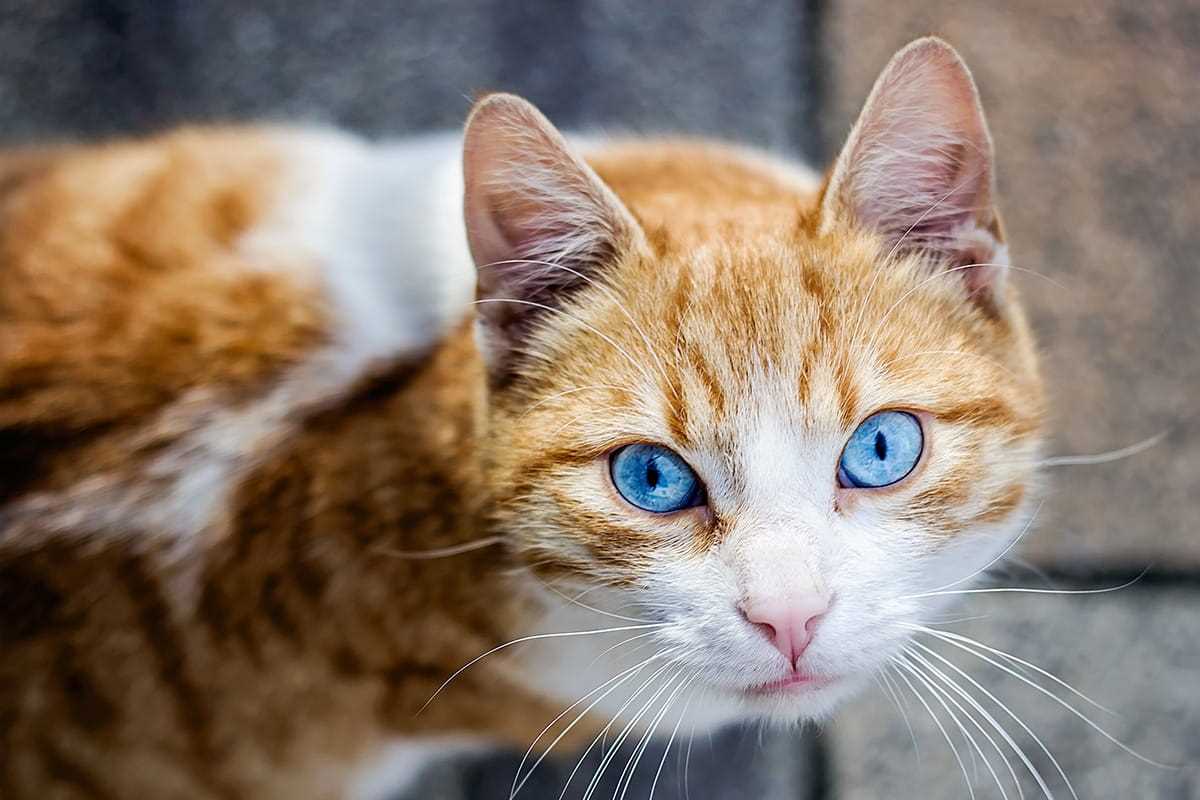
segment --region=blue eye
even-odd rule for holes
[[[876,488],[894,484],[908,475],[919,461],[923,448],[923,435],[921,425],[915,416],[905,412],[890,410],[876,413],[864,421],[852,434],[842,453],[838,473],[839,483],[845,488]]]
[[[703,487],[698,477],[681,457],[666,447],[647,444],[634,444],[621,448],[610,457],[610,474],[616,489],[631,504],[646,511],[665,513],[703,504]]]

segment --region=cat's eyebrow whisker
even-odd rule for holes
[[[616,350],[651,383],[655,382],[642,364],[638,362],[612,338],[589,323],[561,309],[538,302],[514,298],[481,298],[472,302],[476,305],[490,303],[512,303],[537,308],[552,313],[560,314],[569,319],[600,338]]]
[[[506,541],[506,537],[497,535],[486,537],[468,542],[450,546],[425,550],[405,551],[383,546],[378,546],[372,549],[381,554],[396,558],[414,560],[423,560],[443,558],[483,549],[501,544]]]
[[[870,283],[859,306],[856,320],[853,328],[855,340],[865,322],[865,315],[868,304],[872,300],[877,283],[881,275],[888,271],[894,257],[914,230],[919,226],[947,200],[979,176],[975,174],[967,177],[953,186],[943,195],[928,207],[897,239],[879,267],[875,270]]]
[[[1164,430],[1157,434],[1134,444],[1122,448],[1094,454],[1065,455],[1048,457],[1038,462],[1038,466],[1045,467],[1053,467],[1075,465],[1095,465],[1109,463],[1136,455],[1161,443],[1168,436],[1169,431]]]
[[[872,350],[889,317],[910,296],[932,281],[954,273],[978,267],[995,266],[1007,266],[1000,264],[994,264],[981,262],[952,267],[930,274],[904,292],[887,310],[882,316],[870,338],[862,349],[868,352]]]
[[[1065,291],[1070,291],[1070,287],[1042,272],[1028,268],[1009,264],[1001,264],[983,263],[975,266],[992,266],[1023,273],[1040,278],[1049,283],[1056,288]]]
[[[1022,719],[1005,704],[962,669],[937,652],[918,642],[913,642],[914,646],[924,651],[944,664],[963,678],[1017,723],[1020,728],[1028,735],[1047,757],[1067,787],[1074,800],[1080,800],[1065,771],[1053,754],[1044,743]],[[965,690],[956,683],[945,673],[915,651],[910,650],[910,655],[923,663],[935,674],[940,675],[947,684],[965,693]],[[1039,782],[1048,797],[1052,797],[1044,783]]]
[[[933,280],[954,273],[981,267],[992,267],[1023,272],[1042,278],[1065,291],[1067,287],[1042,273],[1029,269],[1002,263],[990,262],[978,262],[944,269],[927,276],[902,294],[899,299],[894,302],[881,317],[871,337],[865,346],[859,347],[860,351],[868,351],[872,350],[889,317],[911,295]]]
[[[894,360],[897,362],[929,355],[958,356],[973,358],[989,362],[1015,379],[1017,375],[1007,366],[995,358],[984,354],[961,350],[925,350],[912,353],[901,354]],[[897,371],[897,377],[904,377],[910,374],[909,370]]]
[[[604,389],[616,391],[622,390],[622,387],[608,384],[591,384],[591,385],[575,387],[559,392],[553,394],[543,398],[527,407],[518,417],[518,419],[524,419],[527,415],[541,406],[568,395],[586,391],[591,391]]]
[[[572,417],[556,428],[549,438],[554,439],[558,437],[562,432],[572,425],[593,415],[591,411],[586,411]]]
[[[456,677],[482,659],[495,653],[515,645],[527,642],[558,638],[566,638],[643,629],[662,627],[668,623],[655,624],[622,626],[599,629],[535,634],[518,638],[497,646],[472,659],[450,675],[416,713],[420,714]]]
[[[644,331],[612,288],[589,277],[574,269],[560,263],[530,259],[509,259],[491,262],[480,266],[476,269],[482,269],[509,264],[533,264],[563,270],[577,277],[605,294],[617,307],[629,321],[634,330],[642,340],[650,356],[655,360],[662,378],[667,386],[672,385],[665,367]]]

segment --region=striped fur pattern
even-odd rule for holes
[[[706,726],[749,715],[790,721],[824,716],[905,642],[902,624],[923,621],[941,602],[927,593],[968,579],[1014,541],[1034,507],[1043,399],[1033,343],[1015,291],[1005,284],[1005,244],[992,203],[991,145],[969,74],[946,44],[922,39],[893,60],[830,176],[728,145],[689,139],[570,144],[528,103],[504,94],[481,99],[467,125],[465,151],[451,135],[380,146],[335,132],[276,129],[182,130],[144,141],[11,154],[0,161],[0,798],[379,798],[411,777],[427,756],[483,740],[526,747],[565,705],[653,651],[692,695],[690,720]],[[780,677],[780,657],[736,610],[747,584],[804,581],[836,598],[802,664],[830,681],[792,695],[755,691]],[[927,450],[914,474],[885,490],[844,490],[835,479],[840,450],[859,421],[885,407],[909,410],[923,421]],[[706,482],[706,506],[657,517],[624,503],[609,479],[607,455],[630,442],[657,442],[678,451]],[[584,744],[609,720],[639,709],[635,681],[594,705],[560,746]],[[616,628],[504,649],[455,674],[478,655],[525,635]],[[646,630],[641,656],[613,644]]]

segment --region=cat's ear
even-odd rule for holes
[[[947,268],[956,268],[974,298],[991,303],[1001,295],[1006,254],[999,219],[993,205],[993,145],[972,76],[956,51],[942,40],[930,37],[914,41],[895,55],[879,77],[831,173],[823,195],[821,225],[823,232],[845,224],[867,226],[883,236],[890,251],[927,251]]]
[[[642,236],[639,225],[618,198],[573,150],[554,126],[529,102],[509,94],[491,94],[478,102],[467,121],[464,142],[464,212],[470,250],[477,267],[477,305],[490,361],[501,359],[528,334],[533,322],[556,307],[626,248],[638,245]]]

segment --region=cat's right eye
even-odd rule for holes
[[[838,482],[843,488],[880,488],[897,483],[913,471],[923,452],[924,440],[921,424],[916,416],[907,412],[895,410],[886,410],[874,414],[861,423],[851,436],[844,449],[839,463]]]
[[[655,513],[668,513],[705,504],[704,487],[698,476],[678,454],[664,446],[648,444],[632,444],[615,451],[610,458],[610,474],[614,486],[625,500],[638,508]]]

